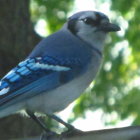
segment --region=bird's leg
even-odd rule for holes
[[[28,110],[26,110],[27,114],[38,124],[42,129],[43,127],[43,131],[44,129],[45,131],[48,136],[52,135],[56,135],[56,133],[52,131],[49,130],[46,126],[45,124],[44,126],[44,123],[36,117],[34,113]]]
[[[42,128],[43,128],[43,131],[44,129],[46,133],[43,133],[41,137],[41,140],[42,140],[43,137],[46,137],[44,138],[56,135],[59,135],[54,132],[49,130],[46,126],[46,125],[43,124],[42,121],[37,118],[34,113],[28,110],[26,110],[27,114]],[[52,114],[47,114],[47,116],[53,119],[62,124],[69,129],[68,130],[68,131],[62,133],[62,135],[67,135],[73,133],[82,132],[80,130],[76,129],[75,128],[75,127],[63,121],[63,120],[56,116]]]
[[[70,131],[75,129],[74,126],[71,125],[67,123],[55,115],[53,114],[47,114],[47,116],[53,119],[62,124],[66,127],[69,129],[67,130],[71,130]]]
[[[73,134],[73,135],[78,133],[82,133],[82,131],[77,129],[73,126],[65,122],[61,119],[53,114],[47,114],[47,116],[53,119],[62,124],[66,127],[68,128],[68,130],[64,132],[61,133],[62,136],[67,136]]]

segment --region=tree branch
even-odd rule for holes
[[[56,136],[51,137],[48,139],[44,138],[41,140],[140,140],[140,126],[133,126],[129,127],[119,128],[111,129],[99,130],[95,131],[83,132],[77,132],[74,134],[75,133],[71,133],[68,135],[61,135],[63,134]],[[18,139],[19,140],[40,140],[40,137],[36,137],[34,138]]]

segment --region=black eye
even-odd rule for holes
[[[85,18],[81,20],[83,21],[87,24],[92,25],[99,25],[99,21],[97,20],[95,20],[91,18]]]

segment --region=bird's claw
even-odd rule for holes
[[[54,137],[58,137],[58,134],[52,131],[48,132],[45,132],[45,131],[41,134],[40,139],[41,140],[51,140],[53,136]]]
[[[75,135],[81,133],[82,133],[82,131],[78,129],[74,128],[76,127],[72,127],[66,131],[61,133],[62,136],[68,136]]]
[[[74,135],[81,133],[82,133],[82,131],[73,127],[70,128],[66,131],[61,133],[61,135],[58,134],[52,131],[48,132],[43,132],[41,135],[40,140],[54,140],[54,138],[59,138],[57,137],[61,138],[59,137],[63,138],[61,137],[66,137]]]

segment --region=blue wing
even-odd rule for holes
[[[57,87],[62,84],[66,83],[77,75],[79,74],[79,62],[73,61],[76,63],[72,65],[71,66],[72,61],[68,61],[66,62],[57,60],[51,57],[47,56],[45,57],[39,57],[26,59],[26,60],[21,62],[4,77],[2,79],[0,82],[0,106],[1,106],[17,97],[23,98],[22,99],[31,97],[36,95],[45,91],[51,90]],[[72,66],[75,65],[77,64],[76,70],[75,68],[74,71]]]

